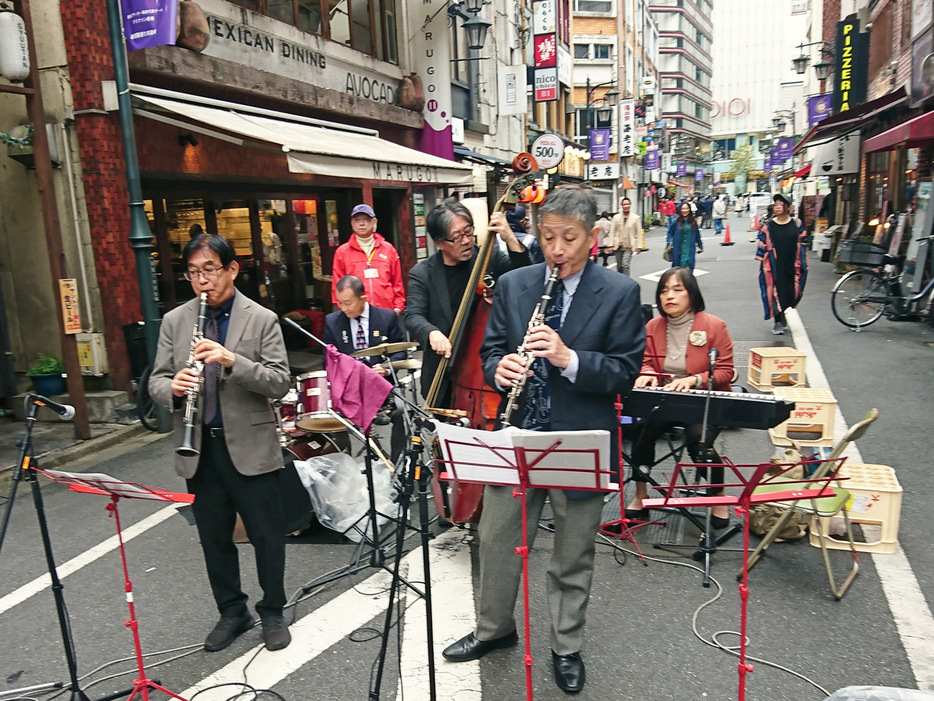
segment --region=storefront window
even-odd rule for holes
[[[273,281],[287,278],[290,261],[287,248],[284,244],[286,205],[285,200],[260,200],[258,211],[263,251],[264,271],[268,279]]]
[[[353,43],[353,48],[364,53],[373,54],[373,47],[371,35],[371,21],[369,0],[350,0],[351,4],[353,27],[352,33]]]
[[[328,0],[329,14],[329,33],[331,41],[350,46],[350,17],[348,7],[348,0]]]

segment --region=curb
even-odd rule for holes
[[[33,456],[42,468],[52,469],[101,451],[137,437],[143,436],[151,433],[155,439],[164,435],[159,433],[151,432],[140,423],[136,423],[128,425],[115,424],[116,428],[101,436],[78,442],[68,447],[53,450]],[[15,466],[0,467],[0,493],[6,493],[11,483]]]

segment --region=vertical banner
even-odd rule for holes
[[[698,182],[705,180],[705,171],[702,167],[695,170],[694,180]]]
[[[450,61],[450,43],[446,0],[409,0],[408,9],[414,25],[419,26],[412,39],[412,54],[415,64],[419,66],[425,89],[425,106],[423,112],[425,123],[418,148],[426,153],[453,160],[452,115],[453,106],[451,88]]]
[[[525,114],[527,110],[527,72],[525,64],[515,66],[500,66],[498,72],[498,108],[500,116],[510,115]]]
[[[766,157],[764,161],[763,168],[763,172],[767,173],[771,173],[772,169],[772,162],[771,158]]]
[[[634,155],[635,151],[634,128],[635,130],[634,117],[634,99],[626,99],[620,100],[620,134],[619,157],[630,157]]]
[[[534,49],[533,98],[535,102],[554,101],[558,99],[557,16],[558,0],[536,0],[533,4],[533,45]]]
[[[76,334],[82,332],[80,316],[77,284],[76,279],[58,279],[63,321],[64,333],[69,334]]]
[[[793,144],[794,146],[793,138],[789,137],[784,137],[779,139],[777,149],[776,148],[779,160],[783,162],[791,158],[793,154]]]
[[[122,22],[128,51],[163,45],[172,45],[176,44],[179,0],[122,0]]]
[[[837,23],[834,47],[834,66],[832,104],[834,115],[844,112],[865,101],[867,88],[867,75],[869,47],[868,36],[860,31],[860,22],[856,14],[852,14],[842,21]]]
[[[657,150],[653,150],[651,151],[647,151],[644,161],[644,166],[645,170],[651,171],[659,169],[659,155]]]
[[[832,96],[829,92],[807,98],[808,127],[811,128],[830,115]]]
[[[687,163],[682,162],[677,164],[677,169],[676,173],[678,177],[683,177],[687,176]]]
[[[609,161],[611,130],[607,128],[605,129],[591,129],[589,133],[589,149],[591,153],[591,161]]]

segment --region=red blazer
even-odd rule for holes
[[[702,377],[703,388],[706,388],[709,377],[709,351],[715,347],[719,353],[714,372],[715,390],[730,391],[734,371],[733,362],[733,343],[724,322],[717,317],[704,312],[697,312],[692,325],[692,332],[701,331],[706,332],[706,342],[698,347],[689,341],[686,348],[685,358],[687,374],[692,375],[696,374]],[[646,326],[646,345],[641,374],[661,373],[667,348],[667,316],[658,316],[649,321]]]

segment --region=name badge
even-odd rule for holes
[[[374,268],[367,268],[364,272],[364,278],[369,279],[378,278],[378,269]]]

